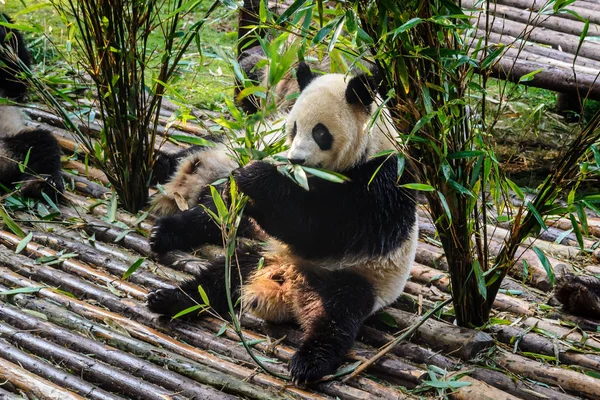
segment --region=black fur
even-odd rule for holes
[[[205,292],[214,311],[225,317],[228,307],[225,286],[225,258],[219,258],[210,264],[202,274],[174,289],[162,289],[149,293],[147,300],[149,309],[153,312],[169,316],[173,316],[183,310],[203,302],[198,290],[200,284]],[[239,296],[241,287],[240,276],[245,280],[257,267],[261,256],[257,248],[248,246],[237,249],[233,262],[231,272],[231,283],[232,297],[234,304]],[[239,271],[236,267],[235,260],[237,260]],[[196,316],[189,313],[188,318]]]
[[[205,187],[200,194],[199,205],[186,211],[160,218],[155,222],[150,239],[151,249],[159,255],[171,250],[191,250],[205,244],[222,245],[222,234],[220,228],[209,214],[205,211],[205,207],[216,213],[216,207],[213,201],[209,187]],[[255,225],[245,216],[240,223],[238,230],[238,237],[255,237]],[[229,189],[229,185],[222,185],[221,190],[226,201]]]
[[[41,191],[45,191],[49,195],[55,195],[64,191],[64,187],[61,176],[61,164],[60,160],[61,150],[58,143],[50,131],[42,129],[26,130],[15,136],[0,139],[0,147],[8,151],[12,160],[0,159],[1,163],[10,171],[0,176],[0,183],[7,186],[17,182],[24,181],[21,187],[22,194],[29,196],[39,196]],[[29,152],[27,165],[22,173],[19,168],[19,162],[24,162]]]
[[[304,62],[300,62],[297,69],[296,73],[297,81],[298,79],[299,88],[301,92],[315,79],[315,76],[308,64]]]
[[[397,186],[397,157],[380,157],[343,172],[352,181],[339,184],[313,177],[309,178],[309,191],[305,190],[277,171],[276,167],[264,162],[255,162],[233,172],[238,186],[251,199],[245,210],[247,216],[252,217],[265,232],[289,245],[296,254],[306,259],[313,260],[328,258],[338,259],[344,256],[361,256],[374,257],[384,255],[397,248],[408,236],[415,222],[415,201],[411,192]],[[381,165],[372,182],[368,183]],[[405,181],[404,174],[400,184]]]
[[[255,162],[233,172],[239,188],[250,197],[250,203],[246,206],[245,215],[254,219],[265,232],[289,245],[296,254],[308,260],[315,260],[327,258],[338,259],[344,256],[361,256],[374,257],[384,255],[401,245],[407,238],[415,222],[415,201],[411,192],[397,186],[397,157],[380,157],[342,173],[352,181],[339,184],[313,177],[309,178],[310,191],[306,191],[291,180],[279,173],[275,167],[265,162]],[[189,250],[204,244],[221,244],[221,231],[202,207],[197,207],[174,215],[161,218],[156,222],[151,241],[152,250],[160,254],[174,249]],[[240,225],[240,236],[252,236],[253,225],[246,217]],[[214,210],[214,205],[209,192],[205,191],[200,203]],[[380,166],[381,167],[369,185],[367,184]]]
[[[302,315],[308,320],[304,321],[305,336],[302,343],[290,361],[290,373],[297,382],[312,382],[335,372],[352,346],[358,332],[364,321],[371,313],[374,305],[375,295],[373,288],[364,278],[350,271],[319,271],[309,270],[304,272],[307,284],[297,292],[300,297],[297,302],[303,305]],[[311,298],[315,293],[318,297],[323,309],[323,314],[314,314]]]
[[[23,38],[20,32],[0,25],[0,46],[5,47],[0,52],[0,90],[4,96],[13,99],[21,99],[25,93],[27,88],[24,82],[16,77],[19,68],[15,62],[3,54],[5,49],[9,48],[16,53],[22,62],[29,68],[31,64],[31,57],[30,53],[25,45]],[[6,14],[0,14],[0,21],[5,22],[13,22]]]
[[[0,157],[0,164],[4,172],[0,178],[0,183],[7,186],[22,182],[20,189],[22,194],[26,196],[39,196],[42,191],[56,199],[58,194],[64,192],[64,187],[61,176],[60,146],[50,131],[42,129],[27,129],[23,127],[22,131],[17,133],[13,132],[9,135],[4,132],[0,132],[0,147],[9,159]],[[14,100],[21,100],[26,91],[26,84],[17,77],[19,67],[4,51],[0,51],[0,94]],[[0,26],[0,44],[5,50],[9,48],[16,53],[22,62],[29,68],[31,64],[31,56],[24,42],[22,35],[17,31]],[[4,14],[0,14],[0,20],[12,22],[9,17]],[[22,173],[19,167],[19,163],[25,164],[27,158],[27,163]],[[4,106],[0,105],[0,118],[6,118],[2,111]]]
[[[348,103],[353,104],[361,104],[368,109],[374,100],[377,92],[377,84],[375,79],[364,74],[360,74],[351,78],[346,89],[345,96]]]
[[[324,124],[320,123],[313,127],[312,134],[313,138],[321,150],[326,151],[331,149],[334,139],[329,130]]]

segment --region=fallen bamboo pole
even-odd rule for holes
[[[110,318],[122,324],[130,320],[114,313],[116,312],[138,320],[156,329],[167,332],[171,336],[175,336],[194,346],[213,351],[227,357],[232,357],[253,366],[253,361],[243,348],[232,341],[224,339],[180,321],[171,322],[168,326],[156,320],[156,316],[143,307],[107,292],[74,277],[63,283],[64,290],[69,290],[73,292],[81,292],[87,297],[95,300],[112,311],[85,303],[49,289],[39,290],[38,295],[57,302],[78,313],[92,319],[103,318]],[[334,381],[317,385],[318,389],[328,395],[346,400],[363,400],[368,394],[362,390]],[[28,287],[36,286],[36,283],[0,266],[0,281],[10,286]],[[283,374],[287,370],[274,364],[272,368]]]
[[[551,385],[560,387],[569,392],[589,398],[597,398],[598,393],[600,393],[600,380],[591,377],[581,373],[561,368],[548,366],[508,352],[503,350],[498,350],[495,356],[495,360],[497,364],[516,374],[524,376],[531,379]]]
[[[31,373],[38,376],[42,376],[55,384],[72,391],[88,399],[95,400],[121,400],[121,398],[110,393],[80,378],[66,372],[37,357],[28,354],[13,346],[4,339],[0,339],[0,357],[6,360],[19,365]]]
[[[0,358],[0,380],[10,383],[21,390],[25,393],[32,395],[38,398],[50,400],[84,400],[84,398],[58,386],[46,380],[41,378],[17,365]]]
[[[69,358],[65,355],[58,356],[49,352],[66,351],[60,346],[67,346],[70,350],[72,358],[77,355],[76,351],[86,354],[94,354],[95,358],[126,371],[131,374],[147,381],[165,388],[161,393],[155,393],[154,398],[159,398],[176,392],[180,398],[200,398],[208,400],[231,399],[235,398],[211,387],[199,384],[189,379],[131,355],[84,337],[22,312],[14,307],[4,304],[0,304],[0,315],[3,320],[22,330],[35,330],[37,334],[50,341],[43,343],[33,335],[21,333],[15,335],[16,331],[8,333],[8,340],[14,340],[20,345],[33,349],[39,354],[44,354],[45,348],[49,357],[56,357],[63,362],[69,362]],[[222,379],[223,389],[231,393],[242,387],[242,381],[235,382],[232,378],[220,373]],[[276,398],[252,386],[253,390],[240,392],[255,399],[274,399]],[[7,327],[2,327],[4,334],[8,331]]]
[[[44,313],[51,322],[66,328],[84,333],[93,332],[94,337],[102,339],[110,345],[162,365],[201,382],[211,384],[218,387],[224,385],[221,380],[214,381],[213,376],[195,376],[194,372],[201,369],[197,364],[214,368],[221,372],[232,374],[243,381],[247,380],[277,391],[286,390],[298,398],[308,400],[319,400],[323,397],[286,384],[286,383],[270,376],[239,366],[193,347],[174,340],[149,328],[142,326],[133,327],[131,322],[122,325],[123,319],[112,320],[119,328],[124,330],[130,337],[125,336],[103,326],[85,319],[80,315],[46,301],[26,296],[21,296],[14,302],[21,307]]]
[[[600,15],[593,9],[588,9],[585,7],[578,7],[577,4],[570,4],[565,8],[573,11],[579,15],[578,17],[569,13],[561,13],[560,16],[572,20],[579,20],[579,18],[588,19],[593,23],[600,24]],[[498,3],[524,9],[531,9],[538,12],[544,5],[548,8],[548,2],[544,0],[498,0],[497,3]]]

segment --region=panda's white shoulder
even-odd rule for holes
[[[26,125],[25,118],[22,112],[17,107],[4,105],[0,107],[0,138],[4,138],[13,137],[19,134],[24,129]]]

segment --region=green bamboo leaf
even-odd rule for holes
[[[33,234],[31,231],[28,235],[19,242],[15,251],[17,254],[21,252],[22,250],[26,248],[27,245],[31,240],[33,236]]]
[[[218,337],[223,335],[226,332],[227,328],[227,324],[225,321],[219,330],[219,331],[214,335]]]
[[[6,212],[2,204],[0,204],[0,216],[9,229],[16,235],[21,238],[25,237],[26,236],[24,232],[19,226]]]
[[[0,296],[4,296],[18,294],[36,293],[45,288],[46,287],[40,286],[36,287],[25,287],[3,291],[0,292]]]
[[[504,50],[504,46],[500,45],[496,48],[496,49],[489,54],[481,63],[480,67],[481,71],[486,69],[496,61]]]
[[[306,173],[303,168],[299,165],[293,165],[293,173],[294,179],[301,187],[307,191],[311,190],[310,189],[308,183],[308,179]]]
[[[229,213],[227,208],[221,196],[214,186],[210,186],[211,193],[213,201],[217,209],[217,212],[220,220],[222,221],[226,219]]]
[[[304,166],[300,166],[303,170],[315,176],[332,182],[338,183],[342,183],[350,180],[351,179],[339,173],[322,169]]]
[[[485,299],[487,299],[487,290],[486,283],[481,266],[478,260],[474,260],[473,264],[472,265],[475,276],[475,277],[477,281],[478,290],[481,296]]]
[[[505,178],[505,179],[507,183],[516,195],[523,201],[525,200],[525,197],[522,191],[513,181],[508,178]]]
[[[519,83],[527,82],[533,80],[534,76],[539,73],[543,71],[543,69],[538,69],[533,71],[532,71],[524,75],[519,78]]]
[[[286,21],[289,17],[297,11],[300,7],[306,3],[306,0],[295,0],[281,15],[277,20],[276,24],[279,25]]]
[[[588,18],[585,22],[583,29],[580,35],[577,49],[575,53],[575,56],[573,60],[573,65],[575,65],[576,60],[579,53],[582,45],[587,36],[589,28],[590,22]]]
[[[470,151],[461,151],[453,153],[448,154],[447,158],[450,159],[471,158],[477,157],[485,154],[485,152],[480,150],[472,150]]]
[[[579,225],[574,215],[572,213],[568,215],[572,225],[572,230],[574,231],[579,245],[582,250],[584,249],[584,245],[583,238]]]
[[[393,40],[395,40],[396,39],[398,35],[414,27],[419,24],[423,21],[421,18],[416,17],[411,19],[399,27],[388,33],[389,34],[393,34]]]
[[[540,226],[543,230],[547,230],[548,229],[542,217],[531,202],[527,202],[527,207],[529,210],[534,216]]]
[[[471,191],[452,179],[448,179],[447,182],[449,186],[461,193],[467,196],[471,197],[475,197]]]
[[[413,183],[407,183],[409,184],[404,184],[399,186],[401,187],[413,190],[425,191],[429,192],[430,191],[435,191],[435,190],[432,186],[427,184]]]
[[[209,298],[208,298],[207,294],[201,285],[198,285],[198,291],[205,306],[210,306]]]
[[[600,151],[595,143],[594,145],[591,145],[591,149],[594,155],[594,157],[596,164],[597,167],[600,168]]]
[[[330,54],[333,49],[344,26],[345,19],[345,15],[342,15],[338,22],[337,23],[334,29],[334,31],[327,50]]]
[[[452,223],[452,217],[450,209],[446,199],[442,192],[438,191],[437,192],[439,197],[447,217],[450,224]]]
[[[125,280],[129,278],[142,264],[146,258],[144,257],[140,257],[132,264],[130,266],[123,275],[122,279]]]
[[[548,259],[542,250],[535,246],[533,246],[533,250],[536,254],[547,274],[549,279],[552,286],[554,286],[555,280],[555,276],[553,268]]]
[[[215,143],[211,141],[195,136],[182,135],[178,134],[175,134],[170,136],[170,138],[176,140],[180,142],[187,143],[200,146],[210,147],[215,146]]]
[[[202,309],[203,312],[206,307],[205,305],[195,305],[193,306],[192,306],[183,310],[172,317],[172,319],[176,319],[180,317],[196,311],[200,309]]]
[[[31,151],[31,147],[30,147],[27,152],[26,156],[23,162],[18,163],[18,167],[21,173],[24,173],[26,168],[28,164]]]

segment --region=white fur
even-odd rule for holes
[[[24,116],[18,107],[11,106],[7,105],[0,105],[0,138],[6,138],[13,137],[20,133],[26,126],[26,121]]]
[[[315,78],[304,90],[300,95],[296,103],[290,112],[286,126],[289,139],[296,123],[296,135],[289,146],[288,159],[305,159],[304,165],[316,166],[335,171],[342,171],[354,166],[363,160],[365,156],[371,156],[383,151],[395,148],[390,138],[395,136],[395,130],[391,125],[387,111],[382,112],[376,122],[372,124],[370,113],[367,113],[362,105],[350,104],[346,101],[345,93],[348,82],[351,78],[341,74],[327,74]],[[322,151],[314,140],[311,129],[319,123],[325,125],[333,137],[333,144],[331,150]],[[377,106],[373,104],[370,109],[371,113]],[[381,100],[377,99],[376,104]]]

